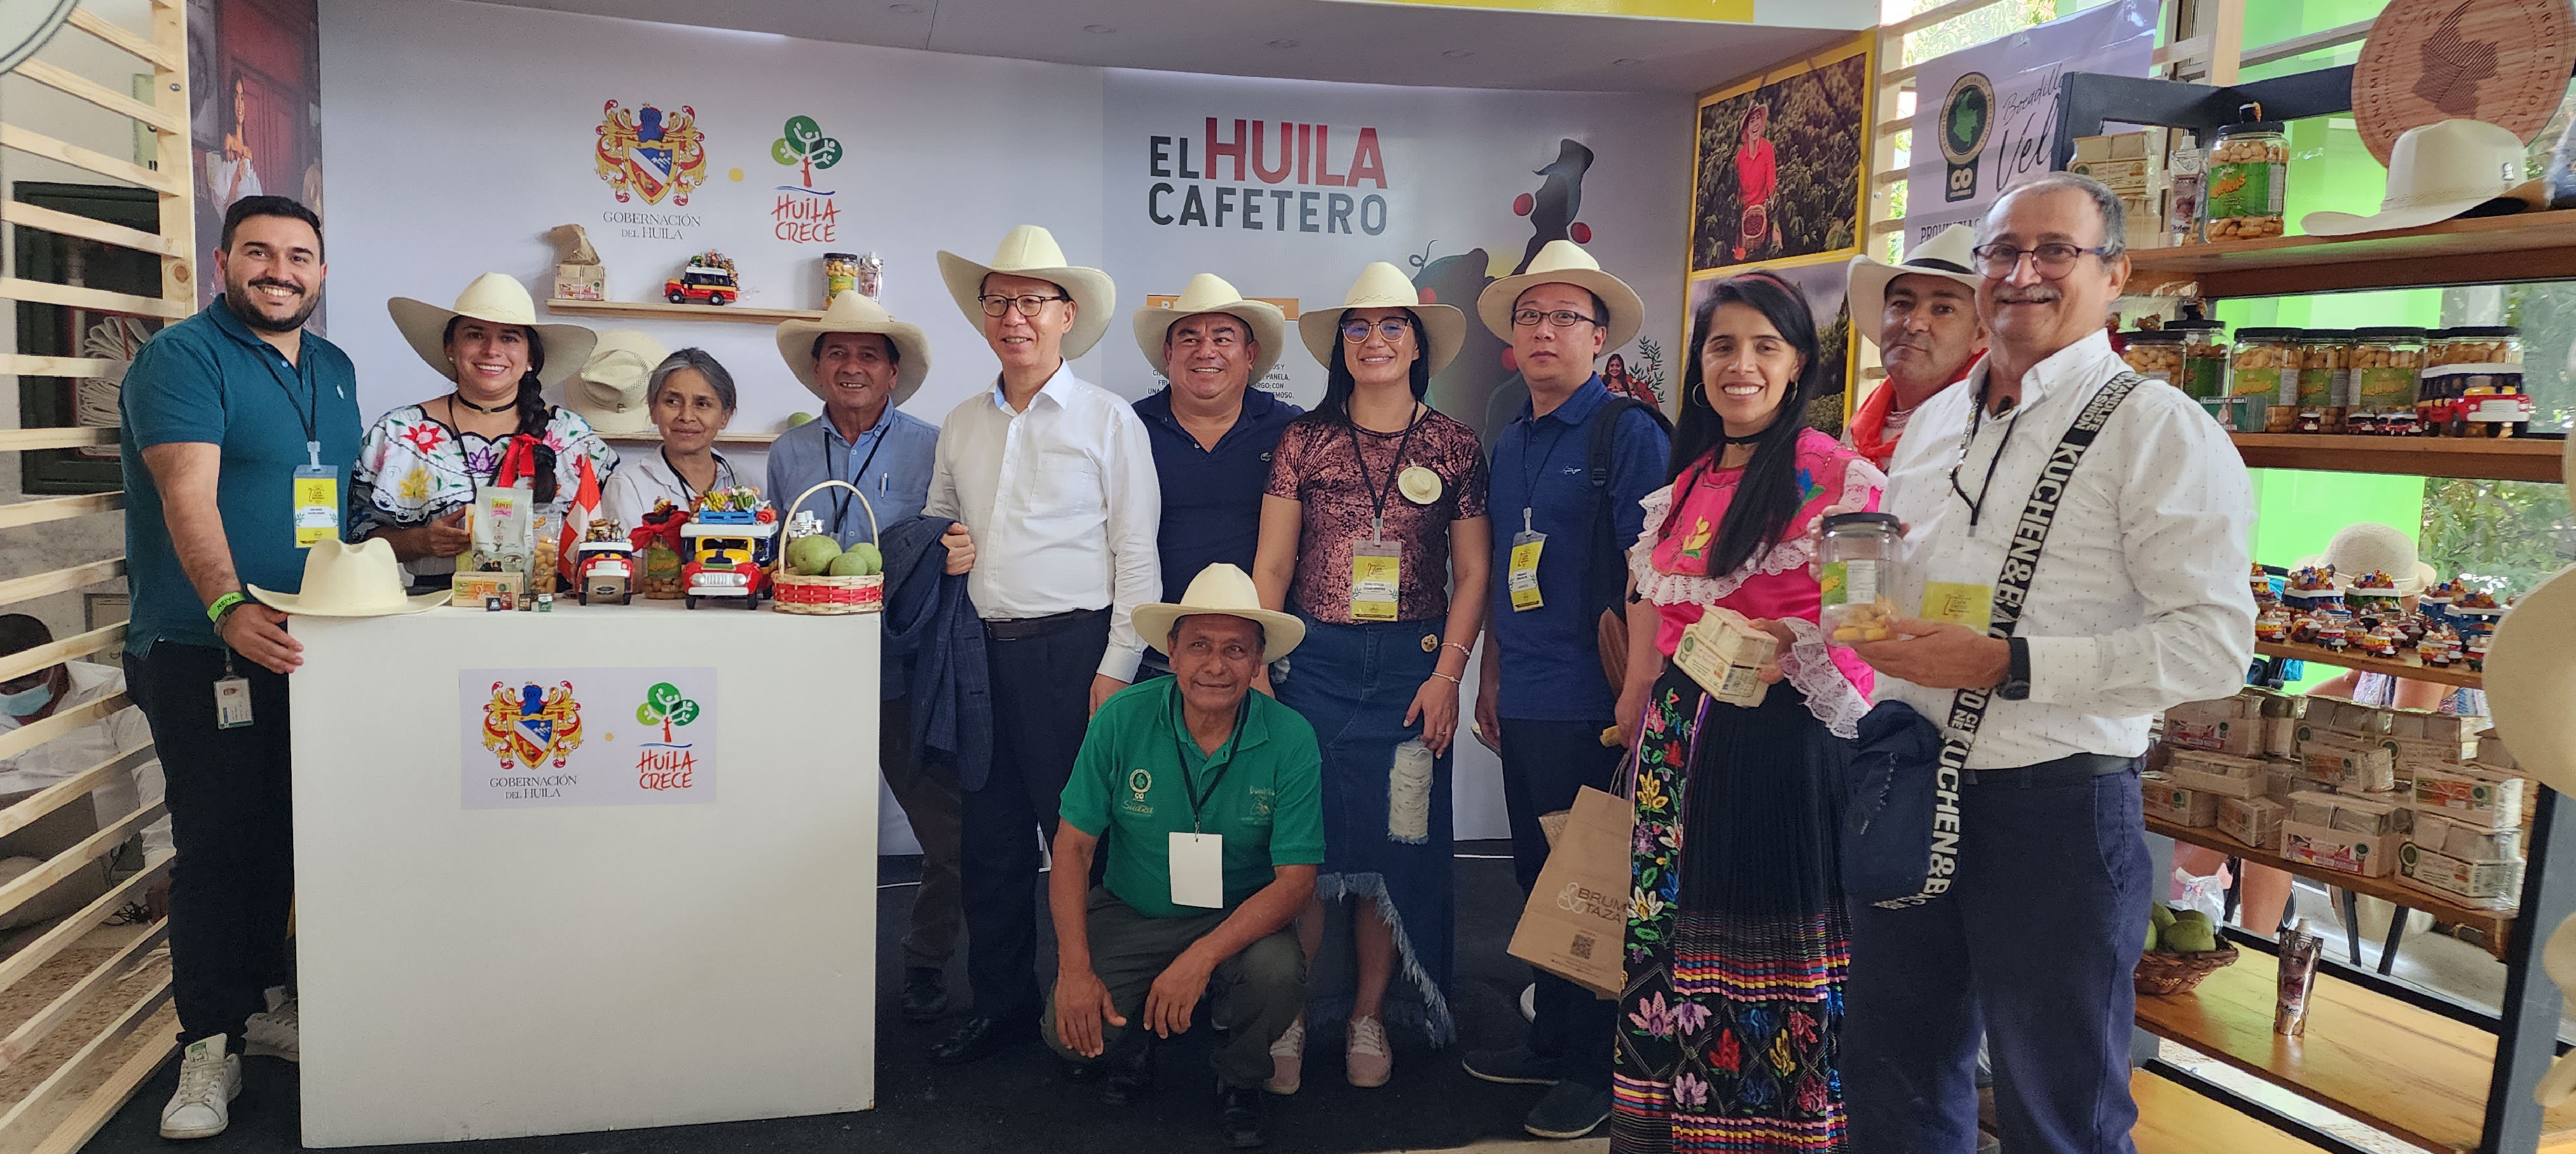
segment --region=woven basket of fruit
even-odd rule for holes
[[[2238,961],[2238,950],[2218,935],[2215,925],[2204,911],[2188,909],[2177,910],[2160,903],[2153,905],[2144,948],[2133,979],[2138,995],[2167,996],[2188,993],[2211,972]]]
[[[873,507],[859,488],[840,480],[825,480],[802,492],[785,512],[781,524],[793,524],[794,516],[808,498],[825,489],[837,486],[857,495],[869,518],[871,542],[860,542],[843,551],[830,531],[795,538],[778,552],[773,580],[773,606],[778,612],[805,615],[833,615],[880,612],[883,605],[883,561],[878,547],[872,543],[879,530]]]

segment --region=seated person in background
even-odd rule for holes
[[[1313,731],[1298,713],[1251,689],[1257,672],[1302,641],[1303,623],[1289,614],[1262,609],[1251,578],[1234,565],[1216,563],[1195,579],[1178,603],[1147,604],[1134,610],[1139,635],[1168,655],[1175,676],[1148,680],[1114,694],[1093,718],[1063,794],[1049,892],[1060,971],[1046,1011],[1044,1037],[1083,1074],[1107,1065],[1103,1101],[1123,1106],[1151,1087],[1153,1041],[1184,1033],[1213,981],[1212,1021],[1227,1034],[1216,1052],[1221,1134],[1237,1150],[1259,1146],[1262,1087],[1273,1071],[1270,1048],[1299,1017],[1305,998],[1304,962],[1292,924],[1311,896],[1323,851],[1319,753]],[[1102,887],[1088,888],[1094,852],[1114,824]]]
[[[147,725],[139,710],[126,709],[0,761],[0,794],[19,794],[49,787],[150,743]],[[75,707],[125,691],[125,675],[119,668],[72,660],[0,684],[0,733],[11,732]],[[158,758],[146,760],[122,774],[111,774],[91,794],[99,828],[105,828],[140,807],[162,801],[164,785]],[[54,642],[50,629],[31,615],[0,615],[0,656],[13,655]],[[169,819],[163,816],[141,831],[147,862],[157,862],[173,853]]]

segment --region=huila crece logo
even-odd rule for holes
[[[803,243],[833,243],[837,238],[837,208],[834,189],[814,189],[814,172],[831,168],[845,156],[841,141],[825,135],[818,122],[807,115],[789,117],[771,148],[774,162],[797,169],[799,184],[777,186],[778,195],[773,210],[774,234],[778,239]]]
[[[661,682],[652,686],[636,711],[636,719],[644,725],[661,727],[661,742],[641,742],[636,769],[639,787],[651,791],[690,789],[694,783],[694,744],[676,741],[674,728],[688,726],[701,718],[700,703],[685,697],[673,683]]]

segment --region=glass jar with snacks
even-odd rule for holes
[[[2298,339],[2301,360],[2296,391],[2296,405],[2302,408],[2320,408],[2342,404],[2342,398],[2348,395],[2352,353],[2357,334],[2352,330],[2305,329]]]
[[[2429,332],[2424,363],[2427,368],[2453,365],[2520,366],[2524,361],[2518,326],[2469,326]]]
[[[2221,321],[2196,319],[2187,315],[2185,319],[2169,323],[2167,329],[2183,333],[2183,377],[2173,382],[2195,398],[2212,399],[2225,395],[2228,362],[2230,352],[2226,337],[2226,325]]]
[[[2228,399],[2235,411],[2232,416],[2235,430],[2249,432],[2262,431],[2269,406],[2295,402],[2297,373],[2302,358],[2296,342],[2300,329],[2270,327],[2251,327],[2238,330],[2231,360]],[[2284,399],[2284,383],[2289,387],[2288,401]]]
[[[2220,127],[2206,161],[2205,223],[2204,238],[2209,242],[2282,236],[2287,167],[2287,148],[2283,122],[2263,121],[2259,104],[2242,105],[2243,122]]]
[[[827,305],[831,299],[843,293],[857,291],[859,258],[856,254],[828,252],[823,255],[826,286],[825,298]]]
[[[2184,333],[2170,328],[2141,330],[2122,335],[2125,346],[2123,357],[2129,368],[2143,376],[2187,389],[2184,353]]]
[[[2423,365],[2426,329],[2412,326],[2376,326],[2357,329],[2351,360],[2355,394],[2352,405],[2358,409],[2376,412],[2413,407],[2417,398],[2418,375]]]
[[[1820,622],[1834,642],[1845,644],[1888,638],[1888,620],[1899,615],[1891,595],[1901,532],[1899,519],[1890,513],[1858,512],[1826,516],[1820,526],[1819,578],[1821,589]]]

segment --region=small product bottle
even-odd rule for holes
[[[1825,517],[1821,527],[1820,580],[1822,596],[1820,623],[1833,641],[1845,644],[1887,639],[1887,620],[1898,615],[1891,591],[1900,544],[1900,521],[1895,515],[1881,512],[1855,512]]]
[[[2302,1037],[2310,1009],[2315,981],[2324,940],[2312,930],[2310,920],[2302,917],[2294,930],[2281,935],[2278,944],[2278,990],[2274,1031],[2277,1036]]]

